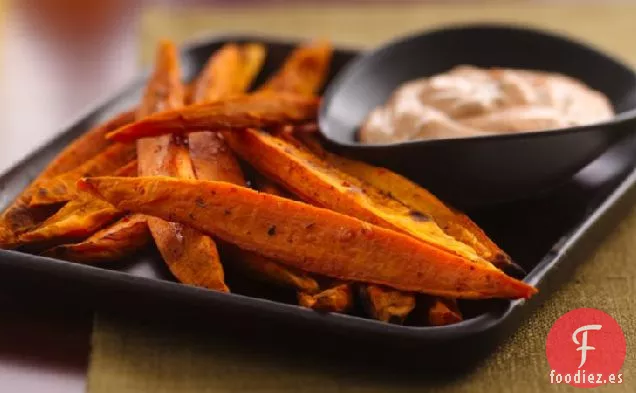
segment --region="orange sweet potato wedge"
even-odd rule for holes
[[[298,198],[285,190],[278,185],[259,173],[255,172],[251,179],[252,188],[261,192],[270,194],[282,197],[289,199],[298,200]]]
[[[319,206],[324,206],[332,209],[381,226],[403,232],[423,241],[431,243],[479,263],[488,263],[470,247],[445,234],[429,216],[417,210],[410,209],[403,204],[389,197],[379,189],[367,186],[357,178],[344,173],[302,147],[299,143],[291,142],[254,129],[248,129],[241,133],[226,133],[228,143],[240,156],[269,177],[276,180],[304,200]],[[267,90],[278,84],[287,86],[290,91],[303,89],[301,81],[293,76],[303,52],[300,48],[284,64],[278,77],[283,79],[287,73],[291,75],[284,84],[274,81],[267,82],[261,89]],[[322,74],[314,67],[312,76],[304,75],[305,79],[321,81],[325,74],[323,69]],[[321,84],[311,84],[312,90],[306,91],[313,94]]]
[[[306,275],[303,275],[314,282],[317,286],[296,287],[298,301],[301,306],[323,312],[330,312],[343,313],[348,311],[353,308],[353,290],[350,283],[340,283],[338,284],[330,283],[325,290],[325,282],[321,287],[316,280]],[[261,192],[289,199],[295,199],[294,197],[278,186],[263,176],[257,176],[253,181],[254,188]],[[277,262],[268,260],[270,265],[275,265],[275,269],[279,269],[286,273],[282,276],[293,275],[297,275],[298,271]],[[273,266],[271,270],[275,270]]]
[[[298,48],[287,58],[281,69],[264,84],[259,90],[264,91],[289,92],[307,95],[311,95],[316,94],[323,84],[328,74],[329,65],[332,57],[333,49],[332,45],[326,41],[317,41]]]
[[[89,130],[73,141],[64,149],[56,157],[42,172],[39,178],[49,178],[69,171],[79,166],[89,159],[95,156],[104,150],[111,144],[105,137],[108,133],[134,121],[135,112],[131,110],[117,114],[103,123]]]
[[[384,168],[373,166],[369,164],[333,154],[321,149],[320,145],[312,143],[310,149],[328,162],[342,171],[358,178],[391,196],[408,206],[429,216],[449,235],[457,240],[470,246],[482,257],[500,268],[513,263],[510,257],[491,240],[478,225],[473,222],[468,216],[450,208],[427,190],[402,176]]]
[[[263,173],[306,201],[318,206],[322,206],[386,228],[399,231],[426,243],[443,249],[476,263],[492,265],[477,254],[473,249],[449,236],[427,215],[417,210],[413,210],[377,189],[355,178],[344,173],[302,147],[260,130],[248,129],[240,133],[229,133],[225,135],[228,143],[237,154]]]
[[[328,42],[318,42],[298,48],[288,57],[278,73],[273,76],[261,87],[259,91],[284,91],[310,95],[315,94],[321,87],[328,73],[329,64],[332,54],[332,48]],[[373,317],[379,317],[387,321],[403,321],[410,311],[409,307],[395,307],[388,299],[398,299],[402,304],[415,305],[415,299],[413,295],[386,288],[382,290],[367,290],[366,286],[362,285],[360,291],[368,298],[367,307]],[[285,126],[281,135],[292,135],[291,132],[299,133],[308,131],[300,128],[307,125],[302,125],[298,127]],[[308,123],[307,130],[316,130],[315,123]],[[300,293],[299,300],[304,296]],[[348,292],[352,292],[351,287]]]
[[[299,291],[298,296],[299,298],[304,295],[311,295],[318,294],[321,289],[317,281],[305,273],[270,259],[261,256],[248,251],[242,250],[243,256],[239,263],[243,263],[254,264],[254,261],[260,262],[260,266],[253,266],[254,271],[259,268],[263,277],[270,282],[293,288]],[[262,176],[258,176],[255,180],[254,184],[254,188],[261,192],[289,199],[292,197],[279,187]],[[339,312],[341,308],[328,310],[328,311]],[[351,307],[343,307],[347,309]],[[324,305],[324,302],[319,303]],[[342,305],[342,302],[337,303]]]
[[[136,122],[108,134],[108,138],[114,141],[128,142],[142,138],[155,137],[167,134],[179,134],[198,131],[216,131],[241,130],[247,127],[268,127],[303,123],[316,120],[319,98],[287,93],[257,93],[259,94],[246,95],[208,103],[196,104],[173,110],[169,110],[151,115]]]
[[[302,270],[344,281],[357,281],[383,285],[404,291],[418,292],[447,297],[468,298],[528,298],[537,291],[532,286],[510,277],[488,264],[477,264],[457,255],[397,232],[385,229],[339,213],[223,182],[178,179],[158,176],[137,178],[111,177],[86,178],[78,182],[81,189],[107,201],[120,209],[159,217],[166,220],[179,222],[220,238],[241,248],[256,252]]]
[[[96,156],[70,171],[55,177],[47,181],[41,182],[33,194],[30,202],[31,206],[36,206],[68,201],[76,197],[76,181],[83,177],[90,176],[112,175],[117,170],[128,163],[136,157],[136,150],[134,144],[123,144],[117,143],[110,146]]]
[[[325,161],[346,173],[364,181],[404,204],[413,210],[429,214],[446,233],[465,243],[466,237],[459,238],[447,231],[448,225],[445,219],[448,208],[431,193],[397,174],[383,168],[377,168],[363,162],[350,159],[330,153],[323,148],[319,140],[310,134],[303,134],[295,133],[282,135],[290,142],[296,144],[301,143]],[[382,315],[385,321],[404,322],[408,314],[414,309],[415,299],[409,294],[394,294],[385,288],[380,291],[377,286],[369,290],[360,288],[368,310],[371,315]],[[427,303],[425,312],[429,324],[440,325],[456,323],[462,321],[462,315],[454,299],[432,298]],[[425,195],[427,199],[421,200],[416,197],[420,194]],[[389,179],[379,180],[386,173]],[[485,258],[493,256],[488,254],[479,254]],[[473,224],[479,231],[483,234],[480,228]],[[444,217],[438,219],[438,213]]]
[[[135,160],[132,160],[127,164],[121,167],[117,170],[115,171],[114,176],[127,177],[134,177],[138,175],[138,162],[135,158]]]
[[[198,77],[193,86],[192,95],[192,103],[212,102],[243,94],[249,87],[261,69],[266,53],[265,47],[260,44],[251,43],[242,45],[236,44],[227,44],[211,56],[205,67]]]
[[[227,44],[211,56],[206,66],[192,86],[191,103],[202,103],[214,101],[244,93],[260,70],[266,52],[262,45],[254,44],[239,45],[235,44]],[[195,174],[197,178],[210,180],[222,180],[244,185],[245,181],[238,162],[219,134],[214,132],[193,133],[188,136],[190,157]],[[292,274],[286,274],[261,256],[238,249],[234,249],[232,253],[239,266],[244,272],[262,279],[272,276],[276,277],[288,285],[312,286],[310,282]]]
[[[306,292],[298,292],[298,301],[301,306],[322,312],[331,312],[344,313],[350,310],[353,305],[353,293],[351,285],[343,283],[331,287],[320,292],[313,294]]]
[[[20,245],[19,239],[20,235],[36,227],[57,211],[61,207],[58,204],[45,206],[31,207],[28,203],[30,197],[23,193],[9,206],[0,219],[0,248],[5,249],[14,249]]]
[[[416,300],[413,294],[398,291],[378,285],[365,285],[360,288],[360,295],[364,302],[365,307],[368,313],[375,319],[386,322],[398,324],[402,324],[414,308],[416,304]]]
[[[280,138],[261,131],[249,129],[244,132],[228,134],[226,138],[233,150],[259,170],[274,179],[304,200],[318,206],[323,206],[331,209],[389,229],[397,230],[434,246],[439,247],[480,264],[491,264],[482,258],[470,247],[448,235],[427,215],[388,196],[389,194],[339,170],[303,147],[297,140]],[[416,301],[412,294],[390,294],[389,288],[383,291],[366,291],[367,297],[379,297],[366,302],[371,315],[376,316],[380,315],[386,320],[400,321],[404,319]],[[391,300],[397,299],[406,307],[392,307]]]
[[[227,292],[228,289],[224,282],[224,273],[216,245],[210,237],[182,224],[167,221],[154,217],[148,217],[148,226],[157,247],[170,270],[178,280],[186,284],[200,286],[214,290]],[[138,118],[142,118],[158,110],[172,110],[182,107],[184,100],[184,90],[181,82],[177,51],[173,43],[165,41],[159,45],[155,69],[137,113]],[[171,176],[192,179],[196,178],[187,146],[182,140],[171,135],[166,135],[157,137],[140,139],[137,143],[138,171],[141,176],[156,175]]]
[[[208,102],[239,94],[246,90],[260,69],[265,53],[262,45],[252,44],[241,45],[227,44],[210,58],[206,67],[194,85],[193,103]],[[222,136],[215,132],[199,132],[189,134],[189,150],[196,177],[203,180],[219,180],[241,185],[245,185],[245,179],[239,164],[233,153],[225,143]],[[312,278],[301,272],[254,253],[236,248],[230,248],[234,265],[239,269],[258,279],[294,289],[313,293],[319,290],[318,283]]]
[[[18,240],[20,245],[33,244],[45,244],[50,246],[66,242],[72,242],[86,238],[114,220],[125,214],[108,203],[93,197],[82,194],[66,204],[57,212],[34,229],[21,235]],[[114,176],[135,176],[137,171],[137,161],[133,160],[116,171]]]
[[[307,274],[297,269],[291,268],[285,265],[250,251],[243,250],[236,247],[226,247],[232,259],[232,265],[242,272],[254,279],[309,294],[314,294],[320,292],[320,287],[317,281]]]
[[[297,298],[301,306],[323,312],[336,312],[343,313],[353,308],[354,291],[351,283],[343,283],[335,284],[331,283],[326,289],[317,288],[314,292],[309,291],[303,288],[298,288]],[[259,191],[290,199],[298,200],[277,185],[261,175],[258,175],[253,181],[254,188]],[[379,296],[386,298],[390,292],[396,292],[395,297],[412,297],[412,295],[403,293],[387,288],[381,293],[378,291],[366,291],[366,285],[361,284],[361,292],[372,298]],[[378,308],[389,303],[380,299],[371,299],[369,305],[379,305],[377,309],[369,314],[373,317],[380,315],[389,314],[398,309],[385,307],[383,312]],[[386,317],[386,321],[394,321],[399,318]],[[283,269],[291,269],[281,265],[277,263]]]
[[[23,234],[19,237],[18,242],[22,245],[36,243],[41,243],[51,245],[81,240],[91,235],[109,223],[124,215],[122,211],[118,210],[108,203],[102,200],[88,196],[84,196],[69,202],[56,213],[34,229]]]
[[[430,306],[428,310],[428,323],[433,326],[443,326],[457,323],[463,320],[462,314],[458,307],[456,299],[453,299],[436,297],[431,299],[430,300]]]
[[[219,133],[213,132],[202,132],[189,134],[189,148],[191,161],[197,178],[208,180],[222,180],[238,184],[244,184],[245,182],[243,175],[238,162],[230,148],[226,144],[223,138]]]
[[[115,260],[135,252],[150,242],[151,237],[148,228],[147,217],[142,215],[131,215],[97,232],[83,242],[77,244],[63,245],[47,251],[48,255],[79,262],[92,263]],[[140,105],[133,115],[137,120],[155,112],[182,105],[183,101],[183,91],[181,83],[178,79],[178,66],[176,56],[169,52],[173,49],[172,43],[162,42],[159,47],[155,75],[149,80],[145,95]],[[138,168],[132,168],[130,163],[120,171],[137,174],[142,162],[135,161]],[[165,146],[155,146],[160,149]],[[120,176],[128,176],[126,173]]]
[[[97,232],[82,242],[73,244],[63,244],[45,251],[42,255],[74,262],[90,264],[105,262],[117,261],[144,248],[149,242],[151,238],[148,227],[147,220],[147,216],[136,214],[124,217],[115,223]]]
[[[14,248],[17,244],[17,239],[20,234],[32,229],[57,210],[54,206],[34,207],[29,206],[34,191],[38,188],[38,184],[60,174],[75,168],[107,148],[110,142],[105,139],[106,134],[134,120],[134,112],[124,112],[88,131],[72,142],[56,156],[40,174],[16,199],[0,216],[0,248]]]
[[[224,283],[224,274],[215,242],[208,236],[186,225],[148,216],[148,223],[151,233],[164,260],[175,277],[185,284],[199,286],[218,291],[226,292],[230,291]]]
[[[331,283],[323,281],[323,285],[319,285],[317,280],[302,273],[297,270],[275,261],[268,260],[270,265],[275,265],[271,270],[278,269],[285,273],[282,276],[302,274],[316,284],[304,287],[297,286],[297,298],[301,306],[323,312],[338,312],[342,313],[350,310],[353,306],[353,291],[349,283]],[[294,196],[288,193],[270,180],[259,174],[257,174],[252,180],[253,188],[261,192],[289,199],[297,200]],[[272,282],[278,277],[272,276]]]
[[[205,103],[233,96],[244,93],[258,73],[265,56],[265,50],[263,46],[258,44],[247,44],[243,45],[229,44],[223,47],[212,56],[194,85],[192,99],[194,103]],[[214,132],[198,132],[189,134],[189,149],[193,167],[197,178],[208,180],[220,180],[232,182],[236,184],[245,184],[244,178],[238,162],[219,134]]]

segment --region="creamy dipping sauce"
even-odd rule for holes
[[[360,130],[360,141],[366,143],[387,143],[419,139],[456,138],[499,133],[538,131],[593,123],[612,118],[614,113],[611,103],[605,95],[568,76],[549,72],[504,69],[482,69],[470,66],[459,66],[449,71],[432,77],[415,80],[400,86],[385,105],[377,108],[370,113]]]

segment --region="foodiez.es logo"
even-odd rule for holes
[[[620,371],[626,355],[626,343],[624,335],[620,326],[610,315],[600,310],[591,308],[580,308],[569,312],[560,317],[554,324],[548,334],[546,342],[546,355],[551,369],[549,375],[550,383],[559,384],[564,383],[578,387],[593,387],[608,384],[619,384],[623,382],[623,375]]]

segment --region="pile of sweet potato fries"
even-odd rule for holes
[[[224,275],[224,263],[248,275],[296,291],[299,304],[315,310],[345,313],[360,299],[370,317],[383,321],[402,324],[418,305],[420,319],[431,325],[446,325],[463,320],[456,299],[529,298],[537,289],[504,273],[515,264],[468,216],[451,209],[425,189],[390,171],[329,153],[315,135],[319,91],[327,75],[333,47],[327,42],[310,43],[294,50],[280,70],[252,92],[248,92],[267,55],[265,47],[257,43],[227,44],[214,53],[197,79],[188,84],[182,81],[177,50],[171,42],[163,41],[158,48],[155,67],[139,106],[83,134],[58,155],[0,217],[0,245],[84,264],[120,260],[153,243],[176,279],[183,283],[228,293]],[[255,174],[246,180],[245,167]]]

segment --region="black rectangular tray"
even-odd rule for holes
[[[629,208],[635,195],[636,137],[627,135],[562,186],[529,199],[468,212],[511,256],[529,272],[524,280],[539,287],[540,293],[528,301],[491,301],[486,311],[455,325],[443,327],[397,326],[349,315],[321,314],[297,307],[286,294],[238,289],[238,293],[224,294],[175,283],[155,253],[148,251],[129,261],[97,267],[82,265],[0,249],[0,290],[53,306],[75,307],[81,305],[102,308],[140,318],[157,311],[173,320],[192,321],[213,327],[226,326],[225,335],[247,330],[252,338],[257,330],[263,339],[291,342],[298,339],[306,345],[308,335],[316,348],[338,348],[339,352],[363,354],[366,363],[370,361],[371,352],[383,359],[417,359],[417,367],[466,366],[481,358],[521,323],[521,318],[541,303],[568,274],[577,263],[584,259]],[[0,209],[4,209],[13,199],[64,146],[87,129],[117,112],[131,107],[138,102],[146,77],[144,76],[115,97],[89,111],[64,128],[57,138],[31,155],[0,177]],[[184,76],[190,78],[197,74],[209,56],[224,43],[254,41],[267,43],[268,57],[257,84],[278,67],[297,43],[264,37],[228,36],[198,41],[182,49]],[[335,54],[330,77],[358,52],[353,50],[338,49]],[[264,293],[270,294],[282,302],[258,298]],[[358,349],[344,352],[349,347]]]

